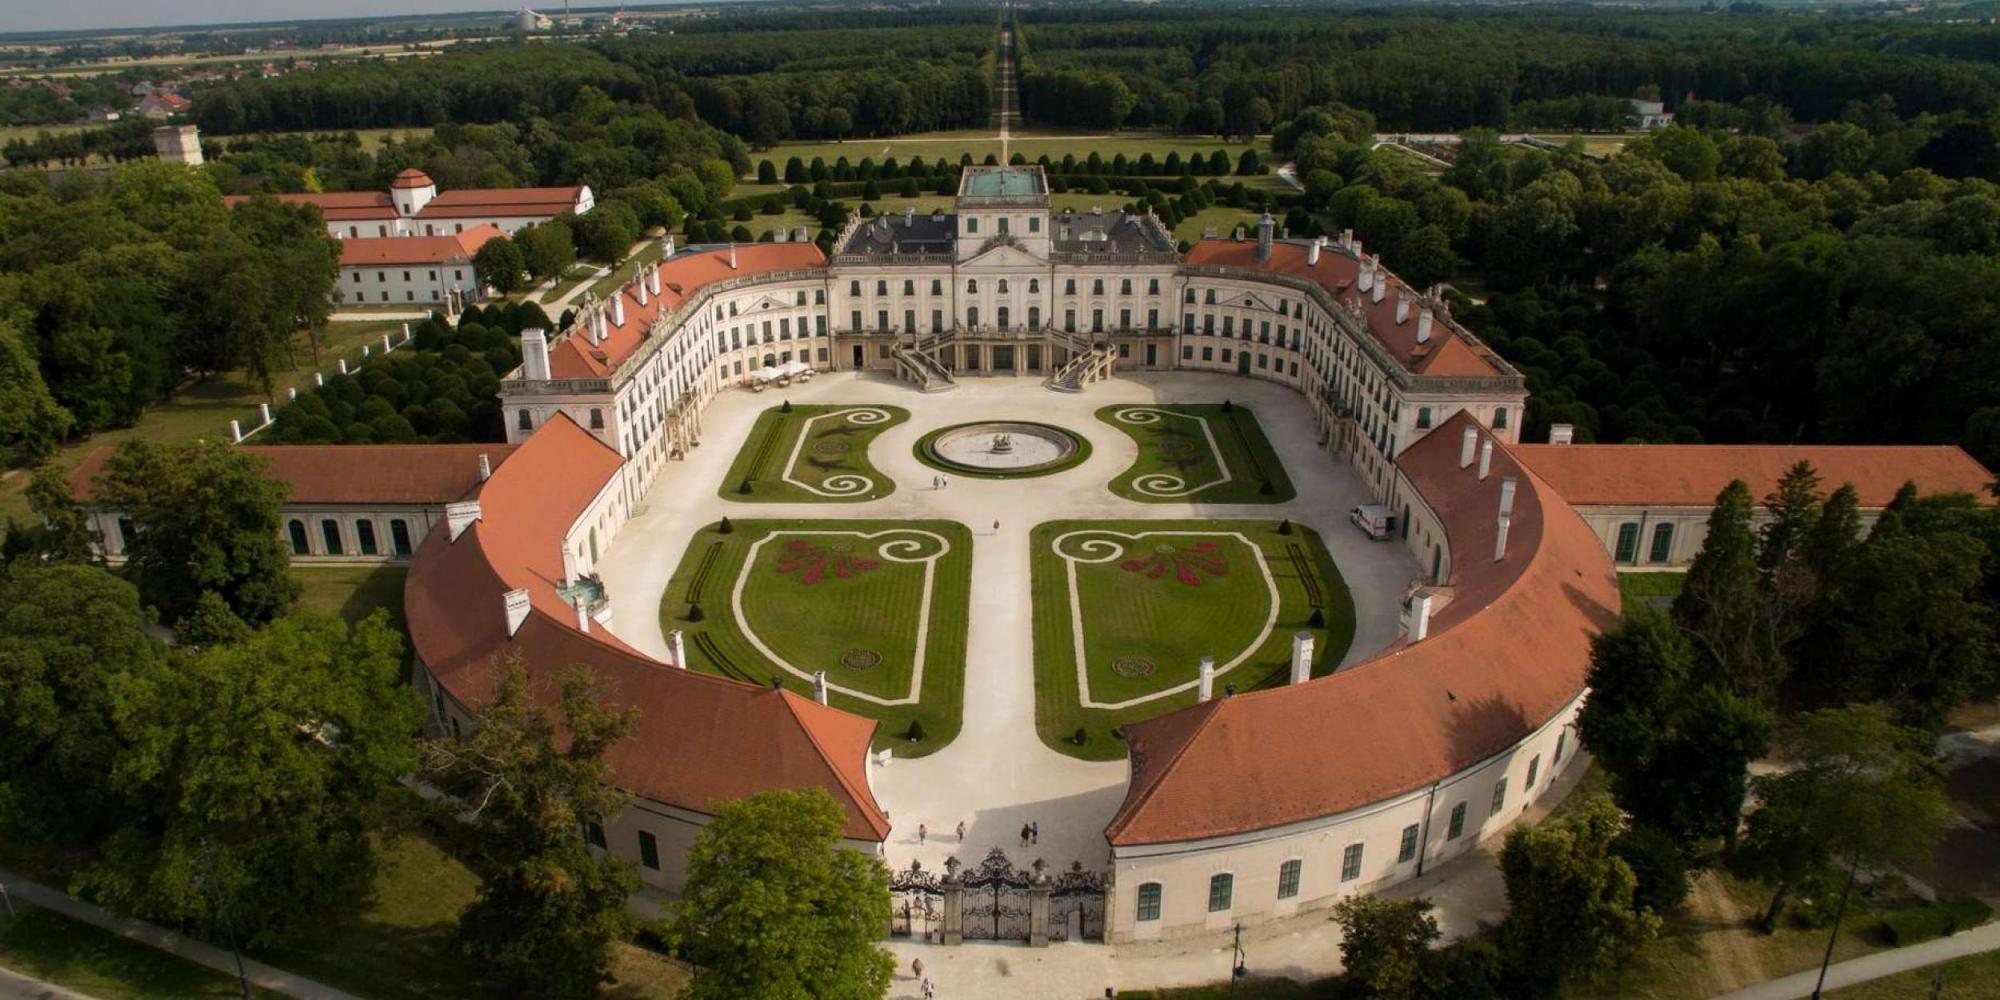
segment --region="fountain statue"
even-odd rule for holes
[[[995,454],[1009,454],[1012,450],[1011,434],[1001,433],[995,435],[992,442],[991,451]]]

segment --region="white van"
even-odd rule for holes
[[[1394,518],[1386,506],[1378,504],[1367,504],[1351,508],[1348,519],[1372,539],[1381,540],[1388,538],[1394,528]]]

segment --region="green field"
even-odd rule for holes
[[[401,630],[403,622],[403,586],[408,573],[408,566],[395,564],[340,566],[294,564],[289,571],[304,587],[298,606],[299,610],[334,615],[350,622],[359,621],[378,609],[387,610],[392,625]]]
[[[810,675],[823,670],[833,686],[831,704],[882,722],[875,744],[906,756],[924,755],[949,743],[960,727],[972,545],[968,528],[946,521],[855,521],[737,520],[725,534],[714,524],[695,535],[666,589],[660,613],[662,631],[681,629],[692,668],[761,685],[777,678],[795,691],[811,694]],[[921,724],[922,738],[912,742],[905,737],[913,721]],[[922,651],[922,681],[917,680],[918,650]]]
[[[1205,404],[1114,405],[1098,409],[1097,418],[1131,437],[1140,448],[1136,462],[1110,482],[1109,490],[1125,499],[1148,503],[1282,503],[1294,498],[1295,492],[1282,463],[1264,435],[1253,412],[1243,405]]]
[[[1315,635],[1315,677],[1334,671],[1354,638],[1354,609],[1345,584],[1317,535],[1308,528],[1271,521],[1056,521],[1038,525],[1030,535],[1038,733],[1049,747],[1086,759],[1115,759],[1125,752],[1113,729],[1195,703],[1199,660],[1213,655],[1217,665],[1216,697],[1229,685],[1244,692],[1287,683],[1292,635],[1303,630]],[[1085,707],[1076,669],[1076,625],[1081,619],[1090,700],[1102,707]],[[1070,569],[1075,568],[1077,609],[1071,608]],[[1079,745],[1073,737],[1080,728],[1087,738]],[[1149,698],[1184,684],[1188,689]],[[1317,609],[1323,625],[1310,624]]]
[[[49,911],[17,902],[12,918],[0,910],[0,966],[104,1000],[194,1000],[198,998],[232,998],[240,996],[236,979],[124,937]],[[256,990],[254,997],[276,997],[282,995]]]
[[[874,500],[894,492],[895,482],[872,465],[867,455],[871,442],[884,430],[908,420],[909,412],[896,406],[796,405],[788,412],[774,405],[759,416],[718,490],[723,499],[749,503],[794,502],[844,503]]]

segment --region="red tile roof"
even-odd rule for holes
[[[411,445],[299,445],[245,446],[241,450],[264,460],[266,475],[289,486],[288,502],[338,504],[444,504],[462,499],[479,485],[479,455],[487,455],[490,466],[498,468],[517,446],[508,444],[419,444]],[[93,450],[68,477],[74,497],[87,502],[94,494],[95,482],[115,449],[104,447]]]
[[[591,344],[585,320],[550,347],[551,378],[605,378],[642,345],[653,318],[697,296],[702,287],[718,281],[781,270],[824,266],[826,257],[813,242],[743,244],[734,248],[736,267],[729,266],[730,249],[680,253],[660,264],[661,293],[642,306],[628,284],[613,294],[624,298],[624,325],[612,325],[607,314],[607,336],[601,344]]]
[[[1515,454],[1571,504],[1665,507],[1709,507],[1731,480],[1743,480],[1758,501],[1775,491],[1781,478],[1800,461],[1810,462],[1828,491],[1851,482],[1864,508],[1883,508],[1905,482],[1914,482],[1921,493],[1967,492],[1992,501],[1986,488],[1996,477],[1958,446],[1696,445],[1607,444],[1515,445]]]
[[[392,220],[397,218],[397,212],[388,192],[320,192],[316,193],[293,193],[266,195],[281,201],[319,205],[326,220],[332,221]],[[224,197],[225,205],[233,206],[247,201],[256,196],[232,195]]]
[[[488,241],[505,236],[501,230],[490,224],[481,224],[454,234],[437,236],[353,237],[341,240],[341,266],[362,266],[408,264],[436,264],[470,260]]]
[[[561,187],[472,189],[444,191],[429,200],[417,214],[417,218],[553,216],[574,210],[584,188],[580,186]]]
[[[392,181],[390,186],[392,190],[403,189],[412,189],[433,186],[435,182],[424,172],[415,168],[405,168]]]
[[[1418,292],[1385,271],[1377,271],[1389,281],[1382,302],[1372,302],[1369,295],[1358,291],[1360,262],[1332,245],[1323,249],[1316,265],[1308,264],[1309,243],[1300,241],[1275,241],[1268,260],[1256,260],[1256,240],[1205,239],[1195,244],[1184,259],[1187,265],[1239,268],[1313,281],[1342,303],[1358,303],[1376,340],[1415,373],[1442,376],[1494,376],[1504,372],[1488,348],[1472,343],[1439,316],[1426,343],[1416,343],[1418,310],[1413,306],[1403,324],[1395,320],[1398,293],[1415,297]]]
[[[1373,659],[1309,683],[1225,698],[1127,727],[1134,772],[1126,798],[1105,833],[1118,846],[1180,842],[1235,834],[1324,817],[1417,790],[1487,759],[1552,719],[1584,691],[1591,637],[1615,622],[1620,605],[1615,575],[1601,544],[1577,515],[1497,441],[1488,480],[1457,464],[1462,428],[1477,425],[1462,411],[1406,450],[1396,463],[1440,517],[1454,558],[1450,600],[1432,618],[1428,638],[1412,645],[1401,639]],[[1493,561],[1500,482],[1508,475],[1519,481],[1505,559]]]
[[[531,436],[480,490],[481,517],[454,542],[442,528],[431,533],[417,553],[405,590],[405,610],[412,642],[422,663],[458,701],[475,705],[493,695],[503,662],[514,656],[527,668],[536,695],[554,701],[558,672],[579,664],[592,669],[610,703],[637,708],[635,731],[608,753],[612,779],[621,787],[648,799],[699,812],[712,812],[715,803],[772,788],[823,787],[845,806],[848,838],[881,841],[890,829],[868,786],[866,756],[877,724],[796,695],[665,666],[644,656],[600,627],[582,633],[560,593],[563,536],[620,468],[617,454],[562,415]],[[503,594],[519,587],[530,591],[530,614],[512,637],[506,633]]]

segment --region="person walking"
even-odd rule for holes
[[[961,842],[964,842],[966,827],[964,821],[960,820],[957,825],[956,830],[957,839]]]
[[[920,846],[926,842],[927,834],[927,829],[926,825],[920,823],[918,830],[919,840]]]
[[[1030,824],[1030,840],[1031,844],[1038,844],[1039,832],[1039,824],[1037,820]]]
[[[933,982],[927,979],[923,979],[921,987],[921,992],[922,1000],[934,1000],[935,996],[935,988]]]
[[[1031,834],[1031,829],[1028,824],[1024,824],[1020,832],[1021,847],[1025,847],[1029,846]]]
[[[993,530],[996,535],[999,533],[1000,527],[1000,522],[997,518],[993,523]]]
[[[940,477],[937,475],[933,475],[933,491],[940,489]]]
[[[912,960],[911,966],[914,979],[922,980],[923,976],[924,964],[919,956]]]

